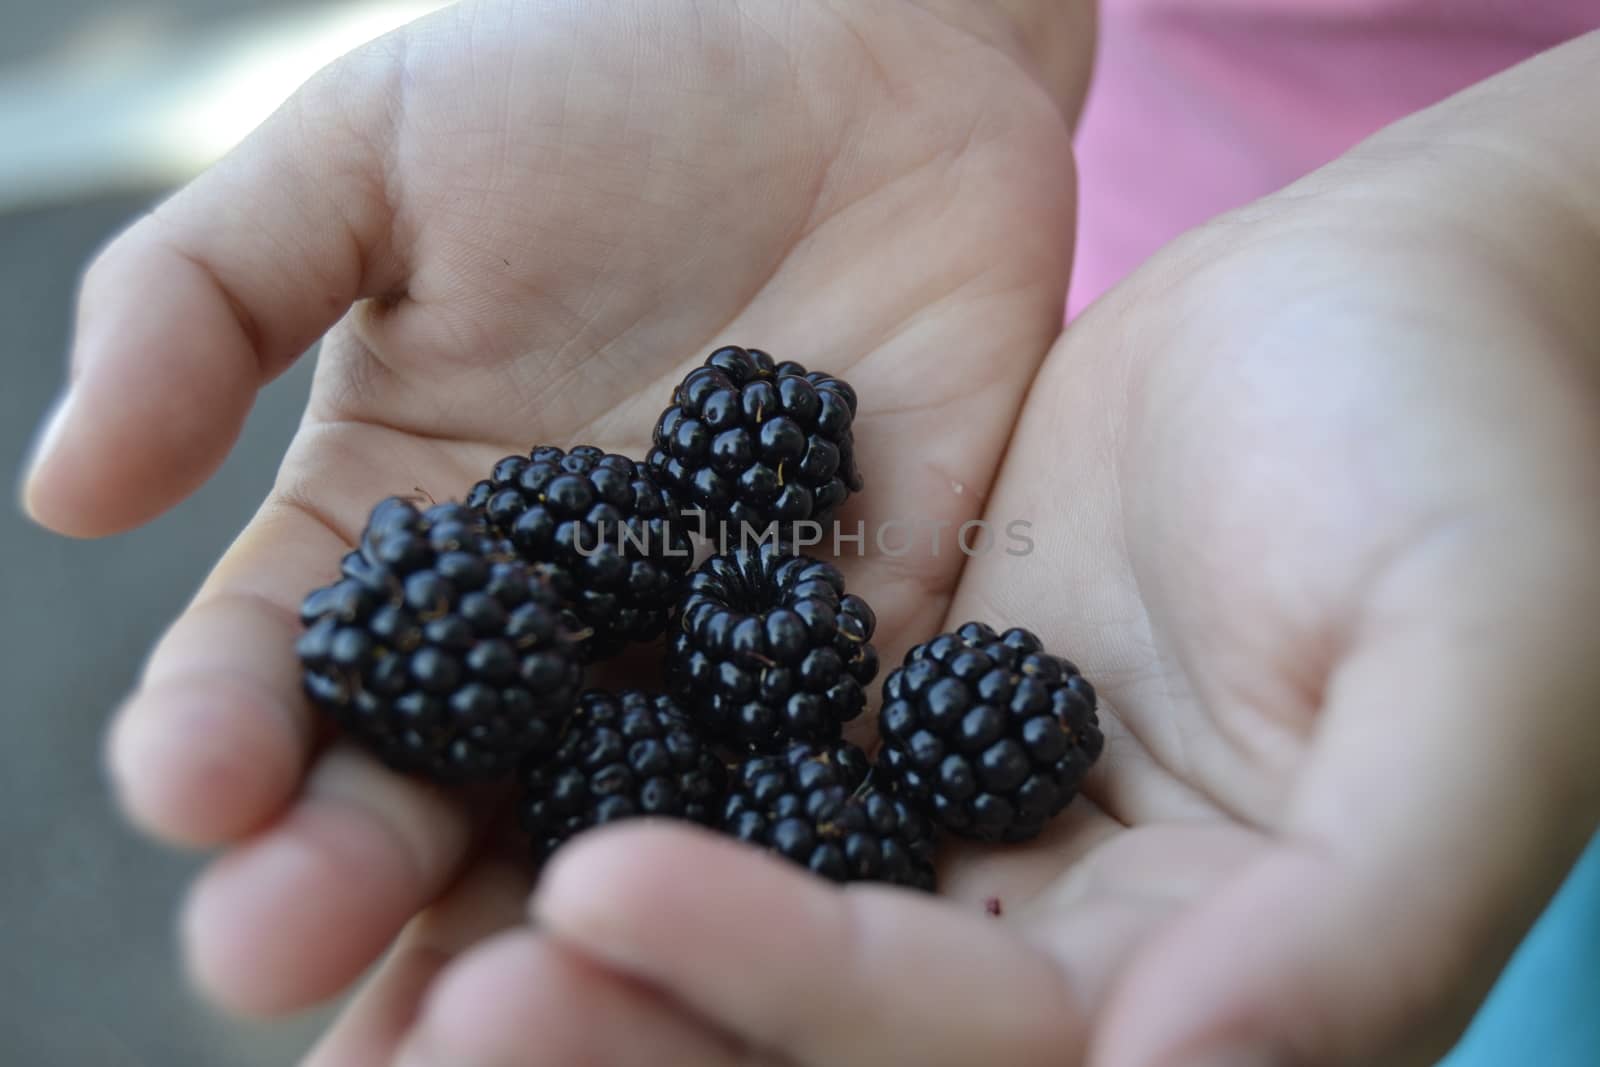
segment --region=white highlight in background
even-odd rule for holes
[[[130,19],[103,29],[92,46],[0,74],[0,212],[124,191],[165,187],[187,180],[235,145],[317,71],[342,54],[445,5],[427,0],[389,0],[382,2],[331,4],[262,17],[170,42],[161,42]]]

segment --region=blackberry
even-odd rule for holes
[[[822,372],[809,372],[797,362],[775,363],[766,352],[732,346],[716,350],[675,389],[672,402],[657,423],[647,466],[684,509],[699,508],[711,521],[707,532],[738,535],[742,529],[764,530],[774,523],[787,532],[796,521],[825,522],[851,493],[863,486],[855,461],[852,425],[858,404],[850,385]]]
[[[929,891],[934,890],[933,831],[926,819],[900,799],[871,785],[867,757],[848,742],[825,746],[794,744],[783,754],[751,757],[737,768],[723,809],[722,829],[731,836],[772,851],[836,882],[879,881]]]
[[[687,592],[677,609],[666,661],[668,686],[711,737],[751,750],[771,750],[788,742],[833,740],[840,736],[842,724],[860,714],[866,703],[865,688],[877,674],[878,656],[870,642],[877,620],[864,600],[846,592],[841,573],[830,564],[764,544],[712,557],[689,578]]]
[[[1017,627],[1000,634],[982,623],[970,623],[911,649],[902,665],[886,677],[879,725],[883,743],[878,756],[880,769],[895,791],[923,810],[936,824],[954,833],[991,842],[1014,842],[1034,837],[1072,798],[1103,747],[1093,688],[1070,661],[1045,653],[1038,638]]]
[[[575,699],[581,679],[576,646],[564,630],[559,598],[536,571],[514,558],[508,546],[489,535],[480,514],[459,504],[441,504],[422,512],[404,500],[392,497],[375,507],[357,549],[344,558],[340,580],[307,596],[300,612],[307,629],[298,644],[305,690],[314,703],[391,767],[445,781],[485,778],[510,769],[523,754],[552,744]]]
[[[466,504],[483,510],[492,529],[508,539],[524,561],[545,566],[559,593],[566,598],[578,629],[591,631],[581,645],[590,660],[609,658],[628,644],[659,637],[678,589],[692,562],[692,546],[669,495],[633,460],[586,445],[567,450],[540,446],[525,456],[509,456],[496,463],[490,477],[473,486]]]
[[[668,697],[630,689],[616,694],[592,688],[581,695],[576,710],[555,752],[547,757],[536,754],[522,768],[521,824],[531,837],[536,859],[543,860],[566,840],[591,827],[635,816],[671,816],[709,825],[717,820],[725,785],[725,766],[694,731],[685,713]]]

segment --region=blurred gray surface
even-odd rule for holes
[[[314,1019],[259,1027],[226,1019],[198,1001],[185,986],[172,934],[175,908],[197,862],[141,841],[115,816],[99,765],[101,725],[131,682],[147,650],[263,496],[304,400],[310,360],[267,390],[227,466],[195,498],[141,531],[97,543],[71,542],[32,527],[10,499],[0,511],[0,675],[5,679],[6,733],[0,756],[0,1063],[25,1067],[240,1067],[292,1064],[312,1038]],[[62,380],[77,274],[89,255],[145,205],[141,200],[119,200],[0,217],[0,466],[14,472],[22,461],[35,425]]]
[[[92,29],[96,19],[111,17],[125,20],[131,15],[141,23],[157,29],[170,26],[204,27],[242,12],[253,12],[280,6],[269,0],[146,0],[130,3],[113,0],[60,0],[42,4],[34,0],[0,0],[0,65],[36,59],[40,53],[51,52],[80,40],[86,29]]]

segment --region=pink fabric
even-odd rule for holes
[[[1330,160],[1373,131],[1562,41],[1600,26],[1600,0],[1103,0],[1097,72],[1079,134],[1080,214],[1077,258],[1068,309],[1074,315],[1174,236],[1224,211],[1265,195]]]

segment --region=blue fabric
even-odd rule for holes
[[[1439,1067],[1506,1067],[1525,1064],[1531,1067],[1597,1067],[1600,1063],[1600,839],[1596,838],[1553,902],[1520,947],[1461,1042]]]

